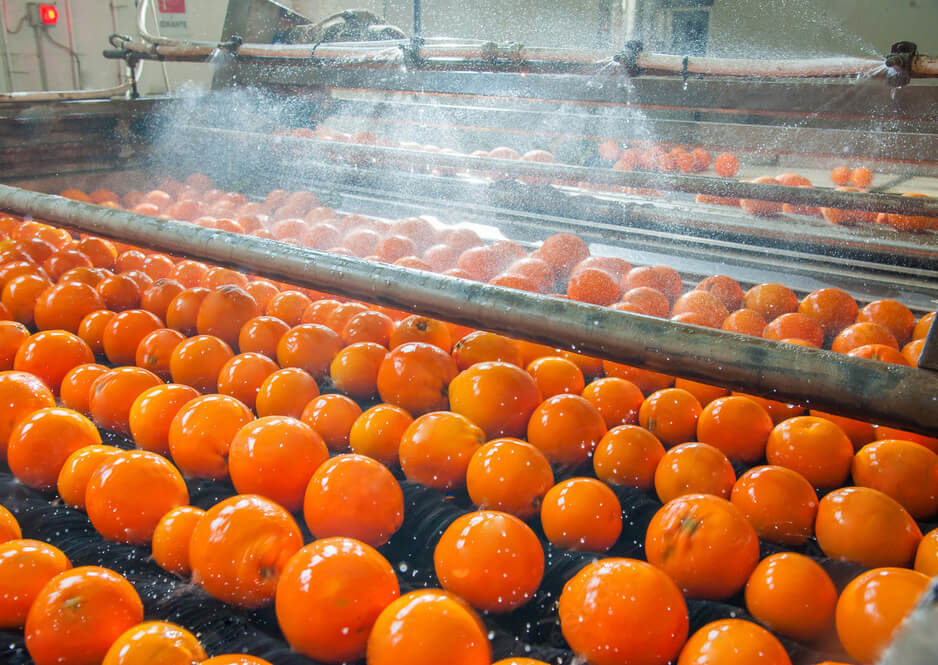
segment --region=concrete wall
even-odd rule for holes
[[[884,53],[892,42],[904,39],[918,42],[921,52],[938,54],[938,0],[714,0],[710,23],[709,54],[738,56],[871,55]],[[109,87],[118,81],[119,65],[100,56],[112,32],[135,34],[135,0],[54,0],[61,14],[58,25],[41,31],[38,50],[35,30],[22,20],[27,0],[0,0],[4,13],[0,36],[0,90],[41,90],[39,51],[43,55],[48,89]],[[424,0],[424,34],[519,42],[523,44],[594,47],[620,43],[626,31],[624,18],[604,26],[603,15],[628,16],[628,6],[659,4],[657,0]],[[211,41],[219,37],[227,3],[223,0],[185,0],[186,14],[162,14],[163,34]],[[412,0],[280,0],[284,4],[316,21],[350,6],[369,10],[411,33]],[[176,87],[189,80],[204,86],[211,78],[210,67],[172,63],[164,65],[145,63],[141,91],[153,93]],[[666,21],[660,19],[637,26],[639,36],[651,45]],[[69,47],[77,54],[77,61],[68,51]]]

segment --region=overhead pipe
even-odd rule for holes
[[[803,403],[822,410],[875,421],[934,436],[938,434],[938,374],[925,370],[868,360],[634,314],[612,309],[348,257],[245,235],[213,230],[174,220],[163,220],[0,184],[0,208],[13,214],[30,216],[65,227],[259,274],[273,279],[365,301],[411,311],[528,340],[785,401]]]
[[[416,167],[438,167],[489,172],[516,178],[529,178],[541,181],[586,182],[591,184],[675,191],[716,196],[788,203],[809,206],[932,217],[938,218],[938,198],[912,197],[876,192],[855,192],[809,187],[793,187],[709,177],[587,167],[556,163],[547,163],[452,154],[275,135],[262,137],[271,146],[294,146],[309,154],[310,150],[324,156],[342,155],[354,164],[403,162]],[[216,136],[221,140],[257,146],[257,135],[236,130],[198,127],[201,136]]]

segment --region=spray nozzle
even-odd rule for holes
[[[887,85],[893,88],[900,88],[906,85],[910,82],[912,75],[912,61],[916,54],[917,50],[917,46],[914,42],[900,41],[892,45],[890,54],[885,59],[884,64],[886,68],[887,81]]]

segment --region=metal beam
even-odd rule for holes
[[[211,230],[172,220],[163,220],[0,185],[0,209],[21,215],[30,215],[59,225],[173,253],[243,269],[276,279],[373,303],[422,312],[427,315],[559,347],[787,401],[801,402],[820,409],[880,422],[931,435],[938,435],[938,373],[867,360],[694,326],[499,287],[345,257],[250,236]]]

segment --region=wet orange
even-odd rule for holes
[[[102,309],[90,313],[83,318],[79,325],[77,333],[80,338],[87,344],[94,354],[99,355],[104,355],[103,340],[103,333],[109,322],[116,316],[115,312],[106,309]]]
[[[304,294],[298,291],[289,290],[279,292],[271,297],[266,304],[264,308],[264,315],[271,316],[281,319],[291,327],[300,324],[303,313],[312,302],[310,298]]]
[[[541,394],[544,399],[563,393],[581,394],[585,387],[583,373],[576,364],[562,357],[546,356],[532,361],[527,367],[527,371],[534,379]]]
[[[278,343],[277,350],[277,362],[282,367],[296,367],[304,370],[315,378],[322,378],[328,374],[330,364],[335,356],[342,348],[342,343],[338,335],[326,326],[315,324],[302,324],[293,328],[282,336]]]
[[[845,291],[835,288],[824,288],[808,294],[799,304],[798,312],[811,317],[819,323],[827,336],[831,337],[835,336],[855,321],[859,310],[856,301]]]
[[[170,303],[167,309],[165,322],[168,327],[175,329],[187,336],[191,336],[197,334],[197,319],[199,307],[209,292],[207,288],[197,287],[190,287],[179,293]]]
[[[173,351],[184,340],[184,336],[177,331],[169,328],[159,328],[149,333],[140,340],[135,353],[135,362],[137,366],[152,372],[164,380],[170,379],[171,375],[170,363]]]
[[[577,395],[564,394],[555,396],[543,401],[531,414],[527,427],[527,441],[541,450],[552,463],[570,467],[574,467],[587,461],[591,453],[607,430],[604,420],[597,410],[585,399]]]
[[[232,285],[223,285],[214,289],[202,299],[196,318],[196,330],[201,335],[214,335],[233,347],[237,345],[240,330],[247,321],[261,314],[254,298],[240,287]]]
[[[218,377],[223,367],[234,355],[230,346],[219,338],[209,335],[198,335],[184,340],[177,345],[171,353],[169,365],[170,374],[174,382],[191,386],[203,393],[214,392],[217,388]]]
[[[646,398],[639,410],[639,423],[657,437],[665,446],[669,446],[694,440],[697,428],[697,422],[702,410],[699,402],[691,393],[677,388],[667,388],[653,393]]]
[[[774,283],[765,283],[754,286],[746,293],[744,299],[744,307],[755,311],[768,321],[772,321],[783,314],[794,312],[798,310],[799,304],[797,297],[791,289],[780,284]]]
[[[282,336],[290,329],[288,325],[279,319],[267,316],[260,316],[249,320],[242,327],[239,333],[238,346],[241,352],[251,352],[260,353],[272,359],[276,359],[277,346]]]
[[[104,328],[102,335],[102,345],[106,356],[112,365],[133,365],[136,361],[136,353],[141,341],[152,332],[162,328],[162,322],[153,313],[140,309],[122,311],[112,318]]]
[[[818,505],[818,500],[814,489],[805,478],[793,470],[778,466],[758,466],[748,470],[737,480],[732,489],[730,500],[748,519],[760,537],[768,541],[793,546],[801,545],[813,534]]]
[[[75,333],[84,317],[92,312],[105,307],[104,301],[92,287],[86,284],[72,281],[64,281],[45,290],[36,301],[33,313],[36,327],[41,330],[60,329]]]
[[[473,503],[481,509],[497,510],[511,514],[523,519],[529,519],[538,513],[544,496],[554,483],[553,473],[547,458],[535,447],[518,439],[502,438],[488,441],[472,455],[466,473],[466,483],[469,496]]]
[[[51,391],[37,378],[30,373],[14,371],[0,372],[0,408],[0,458],[5,460],[8,441],[11,433],[20,421],[39,409],[55,406],[55,400]]]
[[[656,290],[665,295],[669,302],[675,302],[684,287],[679,273],[669,266],[651,266],[637,267],[630,270],[622,280],[621,289],[626,294],[633,289],[641,287],[648,287]]]
[[[726,456],[718,449],[705,443],[689,442],[673,447],[664,454],[654,472],[654,485],[659,499],[664,503],[683,495],[692,494],[708,494],[728,498],[736,480],[735,471]]]
[[[231,443],[242,426],[253,420],[253,413],[242,403],[231,396],[214,394],[201,396],[185,403],[176,414],[171,422],[168,437],[168,441],[173,460],[182,472],[188,476],[209,478],[219,480],[226,478],[228,474],[228,456]]]
[[[730,458],[746,462],[755,462],[763,456],[767,439],[773,428],[772,420],[766,411],[758,404],[749,398],[740,396],[729,396],[716,399],[709,403],[702,411],[697,423],[697,440],[711,445],[719,449]]]
[[[390,352],[382,362],[377,377],[378,392],[382,401],[402,407],[414,416],[436,410],[445,409],[450,405],[449,392],[458,372],[455,361],[439,347],[420,342],[414,342],[401,345]],[[521,372],[520,368],[514,368]]]
[[[218,393],[231,396],[239,400],[250,409],[254,410],[259,389],[265,380],[273,373],[279,369],[278,365],[271,359],[261,354],[248,352],[231,357],[222,367],[217,378],[217,389]]]
[[[440,321],[417,315],[413,315],[405,318],[397,323],[389,339],[389,348],[393,349],[400,345],[412,342],[421,342],[434,345],[449,353],[452,347],[452,341],[448,327]]]
[[[859,322],[851,325],[843,329],[834,339],[831,346],[831,350],[845,354],[855,348],[871,344],[882,344],[898,350],[899,346],[898,342],[890,331],[877,323],[869,322]]]
[[[349,433],[349,446],[352,452],[368,456],[389,467],[398,466],[398,449],[402,436],[409,425],[413,422],[413,418],[402,408],[388,404],[380,404],[366,410],[355,420]]]
[[[207,657],[205,651],[196,637],[183,627],[165,621],[148,621],[128,629],[113,643],[103,659],[101,665],[141,665],[145,663],[166,662],[193,663],[200,662]]]
[[[809,416],[799,416],[784,421],[776,426],[769,435],[766,445],[766,458],[770,464],[786,467],[800,473],[817,489],[827,489],[841,486],[847,478],[853,456],[853,446],[846,434],[834,423],[826,419]]]
[[[855,485],[880,490],[897,501],[916,519],[925,520],[933,517],[938,510],[938,454],[914,442],[899,440],[880,440],[862,447],[856,454],[850,471]]]
[[[124,274],[108,275],[98,283],[96,289],[106,308],[116,312],[139,307],[142,295],[142,289],[131,276]]]
[[[361,342],[371,342],[389,348],[391,336],[395,328],[395,322],[385,314],[377,311],[359,312],[349,319],[342,330],[340,336],[344,344],[348,345]]]
[[[28,329],[22,324],[14,321],[4,320],[0,320],[0,371],[5,371],[13,369],[14,358],[19,348],[26,340],[30,334]]]
[[[582,396],[594,406],[603,418],[608,428],[628,424],[634,424],[638,422],[638,411],[644,400],[644,396],[636,385],[624,379],[615,377],[607,377],[592,381],[582,392]]]
[[[402,436],[398,449],[400,464],[408,480],[430,487],[441,489],[460,487],[465,484],[466,473],[471,457],[486,439],[482,429],[463,416],[451,412],[439,411],[425,414],[414,420],[407,428]]]
[[[300,417],[302,421],[311,427],[321,436],[329,450],[341,452],[348,449],[350,431],[355,421],[362,413],[358,404],[348,397],[338,394],[325,394],[314,398],[306,405]]]
[[[92,420],[100,427],[125,433],[129,432],[129,416],[132,405],[138,396],[147,389],[162,384],[159,377],[149,371],[135,367],[121,367],[109,371],[101,375],[92,385],[89,396],[89,409]]]
[[[729,312],[735,311],[741,308],[744,297],[744,293],[738,282],[733,278],[723,275],[713,275],[702,280],[695,288],[697,290],[706,291],[717,297]]]
[[[676,665],[707,665],[711,663],[725,663],[729,665],[747,665],[757,663],[761,665],[791,665],[791,661],[784,647],[774,635],[764,628],[753,622],[737,619],[725,619],[706,624],[690,637],[681,652]]]
[[[895,300],[884,299],[869,303],[860,310],[856,318],[856,322],[870,322],[878,324],[887,329],[895,338],[899,344],[903,344],[911,338],[916,324],[915,316],[905,305]]]
[[[388,353],[386,347],[373,342],[359,342],[350,344],[337,353],[330,364],[329,374],[336,389],[356,399],[366,400],[377,396],[377,376],[381,364]]]
[[[7,630],[23,628],[30,606],[44,586],[55,576],[71,567],[70,561],[62,551],[51,545],[40,541],[27,539],[18,539],[0,543],[0,582],[5,590],[0,599],[0,628]]]
[[[145,390],[136,397],[131,406],[128,418],[129,430],[138,448],[165,455],[169,454],[169,431],[172,420],[182,406],[199,396],[199,392],[190,386],[170,383],[157,385]]]
[[[760,337],[767,324],[765,318],[759,313],[753,310],[744,308],[732,312],[723,322],[721,329],[726,331],[753,336]]]
[[[548,540],[558,547],[580,551],[605,552],[615,544],[622,532],[622,508],[614,492],[605,484],[595,479],[584,477],[563,480],[553,486],[544,496],[540,512],[541,525]]]
[[[310,401],[319,396],[319,389],[314,379],[304,370],[297,368],[288,368],[274,371],[262,382],[258,390],[255,406],[258,416],[281,415],[299,418],[305,407]]]
[[[614,308],[657,317],[666,317],[670,315],[671,305],[666,296],[659,290],[651,287],[641,286],[629,290],[622,295],[621,301],[613,306]]]
[[[50,407],[37,410],[19,421],[10,434],[7,446],[7,463],[18,480],[28,486],[45,490],[55,487],[60,471],[71,454],[80,448],[101,443],[100,435],[92,422],[78,412],[58,407]]]
[[[74,451],[65,461],[61,468],[56,483],[58,494],[66,504],[81,509],[85,507],[85,491],[90,478],[99,465],[123,451],[113,446],[103,445],[88,445]]]
[[[169,306],[175,297],[184,290],[184,286],[173,280],[164,278],[156,280],[152,286],[143,292],[141,299],[141,308],[151,312],[161,320],[165,320]]]
[[[58,393],[62,380],[71,369],[82,364],[92,363],[94,359],[91,349],[80,337],[63,330],[46,330],[33,334],[21,344],[14,357],[13,369],[17,371],[28,372],[43,381],[54,393]]]
[[[153,533],[151,544],[153,559],[160,567],[169,572],[182,576],[188,576],[191,572],[189,561],[189,542],[196,525],[206,512],[193,506],[178,506],[167,512],[157,524]]]

